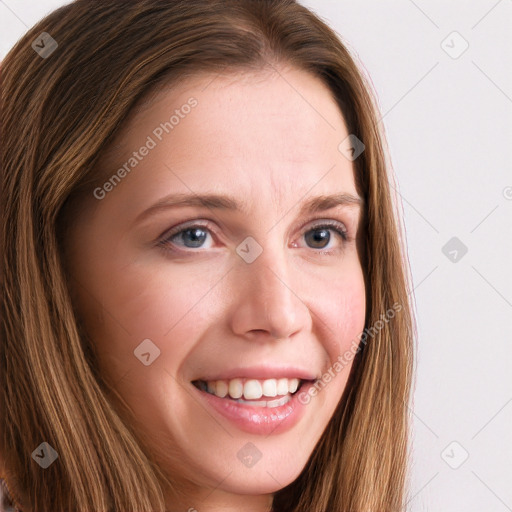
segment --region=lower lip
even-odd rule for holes
[[[217,413],[227,419],[241,430],[251,434],[266,435],[277,434],[285,432],[295,426],[304,414],[305,410],[305,405],[298,400],[298,394],[308,390],[313,384],[312,382],[306,382],[301,387],[299,391],[295,393],[287,403],[281,406],[272,408],[262,407],[257,407],[240,403],[231,399],[221,398],[205,391],[200,390],[192,384],[192,386],[206,404]]]

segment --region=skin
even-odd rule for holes
[[[351,364],[347,366],[308,404],[300,422],[287,432],[269,436],[248,434],[191,398],[191,381],[208,372],[265,363],[303,367],[320,376],[365,328],[365,285],[355,236],[361,237],[359,206],[343,206],[312,214],[298,215],[303,201],[322,194],[347,193],[357,196],[353,164],[338,151],[338,144],[349,134],[341,113],[325,84],[302,70],[281,67],[276,70],[218,75],[199,75],[163,91],[127,121],[109,154],[102,159],[101,168],[110,176],[147,140],[155,128],[194,96],[199,104],[157,143],[156,147],[101,200],[91,196],[77,217],[68,240],[68,259],[78,311],[96,350],[101,371],[133,411],[136,427],[147,439],[169,474],[182,475],[183,495],[167,494],[168,511],[269,511],[273,494],[298,477],[332,416],[346,386]],[[224,193],[246,202],[247,213],[188,206],[164,210],[138,223],[135,218],[169,193]],[[176,226],[189,227],[201,219],[203,244],[184,233],[163,246],[156,245]],[[243,260],[235,250],[247,236],[253,237],[264,250],[251,264]],[[133,354],[143,339],[152,339],[161,355],[146,367]],[[257,464],[249,468],[242,465],[236,454],[249,441],[263,454]],[[312,229],[326,220],[340,223],[348,231],[349,241],[345,243],[334,229]],[[315,245],[314,234],[331,236]]]

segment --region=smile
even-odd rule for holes
[[[298,392],[313,385],[315,380],[294,378],[269,378],[265,379],[245,378],[240,378],[209,380],[198,379],[191,382],[207,406],[240,429],[250,433],[267,435],[283,432],[293,427],[300,419],[306,410],[297,398]]]
[[[258,407],[277,407],[285,404],[290,400],[292,395],[298,391],[304,381],[297,378],[274,378],[262,380],[252,379],[235,378],[228,380],[207,381],[201,380],[194,381],[193,384],[199,389],[207,392],[221,398],[226,398],[235,400],[239,403],[244,403]]]

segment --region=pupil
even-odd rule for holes
[[[315,244],[319,242],[325,241],[329,242],[330,237],[330,233],[329,230],[323,229],[320,229],[310,232],[314,234],[312,236],[313,240],[313,244]]]
[[[192,243],[200,242],[196,245],[194,245],[194,247],[198,247],[203,244],[206,237],[206,234],[202,229],[198,228],[191,228],[184,231],[183,236],[185,236],[185,234],[192,234]],[[204,233],[201,237],[200,233]]]

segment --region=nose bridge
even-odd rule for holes
[[[240,296],[240,305],[237,310],[235,322],[239,334],[244,334],[251,330],[266,331],[276,338],[287,338],[302,327],[306,317],[306,308],[294,290],[293,273],[291,269],[289,256],[280,243],[268,236],[263,244],[261,253],[250,263],[240,262],[241,267],[239,277],[241,285]]]
[[[259,294],[265,301],[269,305],[273,305],[274,302],[282,306],[288,305],[290,301],[292,293],[290,286],[290,275],[289,262],[284,251],[277,247],[277,243],[272,249],[268,243],[259,258],[253,262],[253,268],[249,278],[254,280],[253,286],[255,286]]]

